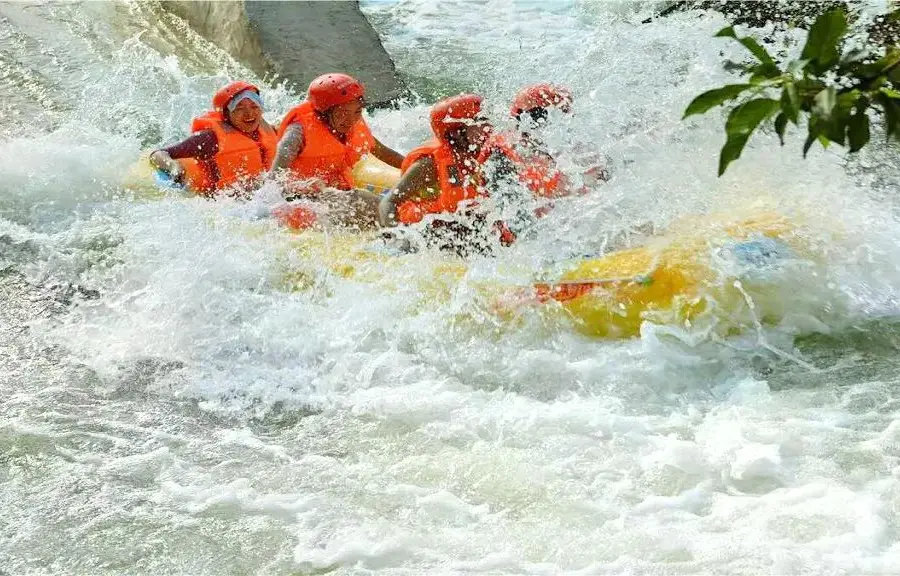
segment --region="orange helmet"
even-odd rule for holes
[[[479,116],[483,99],[481,96],[470,94],[460,94],[437,102],[433,107],[430,114],[431,126],[434,133],[440,140],[445,140],[449,131],[457,124],[461,124],[463,120],[476,120]]]
[[[363,84],[354,78],[344,73],[328,73],[315,78],[309,85],[307,99],[317,111],[324,112],[335,106],[347,103],[365,97],[365,88]]]
[[[565,88],[546,83],[542,83],[523,88],[516,95],[513,101],[510,111],[513,117],[518,117],[522,112],[537,108],[559,107],[563,112],[568,112],[572,102],[572,96],[570,91]]]
[[[236,81],[227,85],[215,93],[212,101],[214,109],[223,111],[232,98],[241,92],[249,89],[254,91],[259,95],[259,90],[255,85],[242,81]]]

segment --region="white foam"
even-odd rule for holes
[[[899,258],[893,159],[874,152],[852,161],[833,149],[801,159],[799,133],[782,149],[772,134],[757,134],[724,178],[715,178],[715,162],[724,136],[719,112],[682,123],[683,107],[695,94],[733,79],[720,69],[721,56],[744,57],[740,48],[710,37],[726,22],[720,16],[683,13],[641,26],[649,5],[547,2],[453,3],[412,0],[364,8],[379,19],[402,72],[481,89],[499,126],[513,91],[527,82],[553,80],[574,88],[576,115],[546,135],[566,167],[576,173],[584,147],[611,156],[613,179],[592,195],[559,203],[530,238],[496,260],[475,258],[463,280],[425,289],[421,284],[454,264],[448,256],[428,253],[378,260],[348,259],[357,272],[343,268],[341,237],[308,238],[306,246],[264,218],[279,194],[270,185],[252,202],[130,196],[117,183],[141,148],[178,139],[230,70],[207,45],[198,57],[167,58],[136,37],[100,61],[95,101],[84,101],[48,133],[0,142],[0,174],[5,178],[0,235],[35,248],[36,256],[21,265],[31,280],[79,284],[99,291],[99,299],[82,299],[65,314],[33,326],[12,375],[27,383],[4,397],[1,445],[14,464],[2,500],[4,516],[22,524],[15,551],[96,574],[129,549],[156,572],[382,571],[399,574],[504,573],[552,574],[735,573],[888,573],[900,560],[892,501],[898,488],[896,381],[889,361],[845,378],[838,372],[864,364],[840,344],[811,348],[822,356],[808,359],[794,337],[813,331],[873,335],[864,322],[896,313]],[[745,335],[716,339],[710,326],[643,326],[639,338],[621,343],[591,340],[533,313],[511,327],[495,320],[473,286],[497,276],[515,283],[563,256],[598,254],[630,228],[648,222],[662,226],[695,212],[742,210],[757,201],[807,221],[801,233],[825,263],[798,262],[773,276],[787,321],[758,330],[748,315]],[[427,137],[427,102],[373,113],[370,122],[380,140],[407,151]],[[262,85],[273,120],[297,99],[283,89]],[[34,363],[40,352],[61,356],[59,372]],[[140,3],[122,10],[143,22],[155,8]],[[98,121],[112,109],[122,112],[111,125]],[[754,312],[766,306],[747,285]],[[847,175],[854,162],[864,163],[864,175]],[[286,289],[287,271],[304,289]]]

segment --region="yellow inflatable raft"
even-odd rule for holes
[[[601,258],[585,260],[574,265],[556,281],[536,284],[531,303],[559,307],[573,322],[578,330],[593,337],[620,338],[638,335],[643,322],[689,326],[704,316],[713,317],[727,333],[739,328],[743,323],[778,321],[760,302],[753,302],[754,292],[772,278],[769,272],[802,254],[805,259],[808,255],[794,227],[787,219],[775,213],[763,213],[739,219],[720,215],[692,218],[687,226],[677,227],[664,237],[657,238],[643,247],[615,252]]]
[[[629,338],[639,335],[644,323],[688,327],[710,327],[722,336],[755,327],[756,323],[778,323],[784,312],[779,291],[794,289],[780,284],[777,270],[786,264],[810,258],[791,221],[775,213],[761,213],[741,218],[718,215],[690,218],[690,227],[677,227],[643,246],[573,263],[558,277],[516,285],[467,277],[467,266],[464,260],[431,254],[391,255],[371,248],[379,244],[374,235],[340,235],[326,238],[321,233],[310,231],[290,237],[289,257],[284,261],[286,289],[303,289],[310,286],[323,265],[342,278],[368,283],[382,292],[408,292],[411,313],[446,303],[462,282],[481,299],[477,314],[490,309],[507,328],[530,310],[570,326],[589,337],[606,339]],[[507,270],[509,277],[540,279],[541,270]]]
[[[366,155],[353,167],[352,176],[355,185],[359,188],[364,189],[379,195],[394,187],[400,178],[400,170],[389,165],[370,155]]]
[[[743,329],[749,321],[739,313],[755,306],[747,290],[754,282],[742,283],[742,273],[765,270],[806,251],[790,220],[776,213],[762,210],[741,216],[727,215],[691,216],[641,247],[614,252],[601,257],[574,262],[563,275],[517,287],[482,281],[475,286],[500,318],[516,317],[525,309],[537,307],[545,313],[561,315],[583,334],[598,338],[626,338],[638,335],[644,322],[682,326],[695,324],[702,318],[713,318],[725,332]],[[342,277],[373,283],[386,290],[409,289],[409,276],[416,276],[416,283],[432,302],[450,294],[454,286],[467,275],[463,261],[434,260],[433,265],[406,265],[420,256],[393,256],[366,248],[377,242],[374,235],[346,234],[326,237],[320,232],[310,230],[284,239],[285,266],[284,289],[303,289],[311,284],[317,271],[300,263],[307,262],[315,268],[323,264]],[[396,185],[400,172],[369,155],[352,169],[356,186],[379,194]],[[770,313],[761,306],[751,311],[756,322],[778,322],[778,310]],[[139,177],[148,182],[151,171],[145,159],[143,168],[132,172],[132,181]],[[717,259],[730,258],[738,267],[717,266]],[[540,271],[524,271],[523,277],[541,278]],[[429,278],[421,277],[427,269]]]

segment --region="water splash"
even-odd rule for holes
[[[335,570],[546,573],[837,571],[876,573],[896,564],[895,512],[887,504],[896,492],[896,329],[898,267],[895,174],[883,149],[850,161],[834,150],[814,151],[804,162],[797,147],[778,148],[772,135],[758,134],[725,178],[715,178],[715,158],[724,136],[716,114],[682,123],[680,113],[693,95],[727,80],[718,52],[739,56],[711,36],[724,22],[719,15],[688,12],[642,26],[650,4],[413,2],[364,4],[405,75],[428,78],[433,91],[482,90],[499,126],[514,90],[527,82],[551,80],[570,85],[576,94],[575,115],[561,118],[544,136],[575,176],[588,152],[610,157],[612,180],[587,198],[561,201],[528,239],[496,259],[475,258],[460,275],[458,261],[427,252],[396,259],[337,235],[293,239],[259,216],[272,198],[269,190],[250,203],[164,197],[121,187],[121,178],[142,150],[182,137],[217,85],[246,71],[149,3],[4,7],[2,66],[13,66],[14,104],[39,130],[3,115],[0,206],[5,316],[17,331],[1,333],[13,357],[2,360],[0,450],[8,466],[0,507],[20,529],[0,550],[10,572],[49,570],[64,565],[69,573],[186,572],[290,573]],[[742,283],[756,312],[777,304],[789,313],[781,323],[721,338],[708,326],[643,325],[640,338],[619,342],[589,340],[540,312],[526,312],[509,327],[496,319],[476,287],[485,280],[526,281],[528,272],[645,241],[640,229],[668,229],[699,213],[752,211],[754,204],[776,209],[802,223],[801,234],[823,265],[800,258],[769,272],[777,290],[769,301]],[[427,101],[371,114],[374,133],[397,149],[408,150],[427,138]],[[257,78],[275,121],[298,97]],[[30,307],[59,296],[49,286],[81,286],[43,317]],[[711,251],[722,278],[746,263]]]

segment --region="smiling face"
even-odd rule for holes
[[[344,135],[348,134],[361,118],[364,107],[364,103],[361,98],[347,103],[334,106],[326,112],[327,121],[331,129],[337,133]]]
[[[233,110],[229,114],[229,122],[236,128],[242,132],[247,133],[253,133],[258,129],[262,118],[262,109],[253,101],[245,98],[239,102]]]

